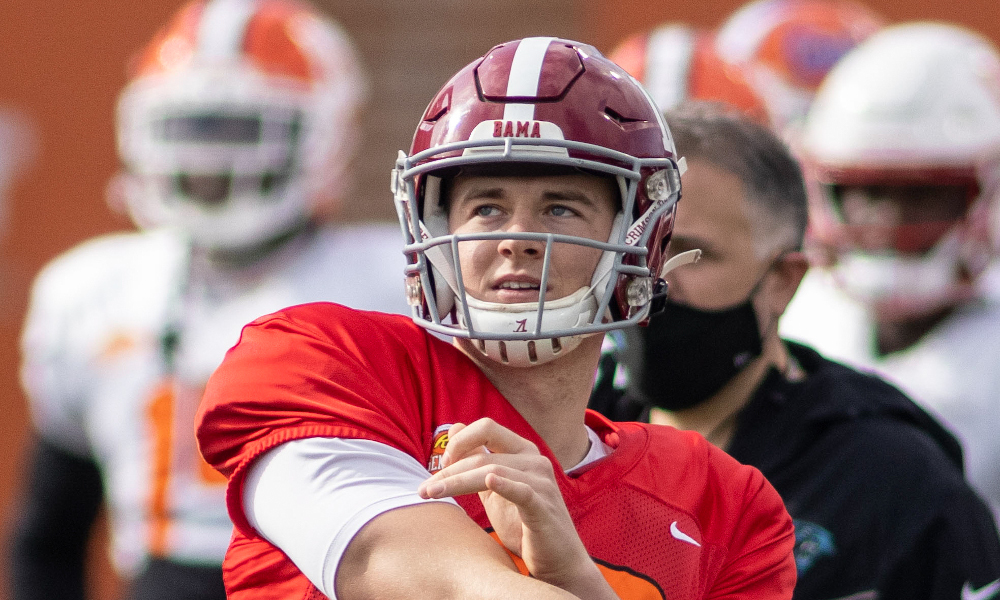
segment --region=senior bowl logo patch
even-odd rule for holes
[[[437,427],[434,432],[432,446],[427,468],[430,473],[433,474],[442,469],[441,460],[448,442],[448,432],[452,424],[445,424]]]

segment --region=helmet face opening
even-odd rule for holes
[[[261,115],[229,115],[212,113],[163,117],[153,125],[159,138],[166,142],[224,144],[255,144],[260,142],[262,128]]]
[[[148,148],[150,155],[148,163],[160,164],[160,173],[172,178],[172,202],[189,202],[206,209],[220,210],[233,196],[257,196],[262,205],[279,203],[299,163],[299,133],[302,118],[299,112],[276,111],[278,116],[260,110],[257,114],[190,111],[184,114],[153,120],[150,129],[152,134]]]
[[[291,177],[291,170],[277,173],[264,173],[260,175],[236,176],[229,174],[200,174],[178,173],[173,176],[173,190],[178,202],[187,202],[205,209],[222,209],[233,197],[246,196],[257,196],[262,205],[278,203]]]
[[[566,350],[568,340],[641,322],[646,318],[671,228],[675,204],[680,195],[680,174],[672,141],[661,114],[635,80],[588,45],[549,38],[530,38],[498,46],[457,74],[431,102],[415,135],[410,154],[400,156],[393,174],[393,186],[409,259],[407,290],[416,321],[424,327],[453,336],[505,343],[483,343],[496,356],[512,356],[511,342],[523,342],[516,349],[531,364],[531,356],[553,355]],[[541,232],[455,234],[448,229],[442,192],[447,193],[449,179],[458,173],[524,176],[587,172],[614,180],[621,207],[609,238],[598,240]],[[525,306],[483,303],[469,296],[463,283],[458,248],[461,243],[502,239],[530,241],[543,247],[543,279],[548,275],[553,253],[570,244],[599,250],[602,255],[589,286],[564,298],[546,298],[543,286],[538,302]],[[546,340],[542,349],[535,342],[528,351],[528,342]]]
[[[866,186],[848,185],[825,186],[832,206],[844,227],[848,245],[867,251],[893,250],[900,253],[917,255],[927,252],[953,227],[964,219],[978,192],[977,185],[893,185],[878,184]]]
[[[304,117],[301,110],[283,103],[267,105],[245,106],[239,100],[221,98],[212,102],[197,98],[153,98],[142,109],[142,117],[132,123],[130,152],[133,168],[140,173],[208,175],[218,174],[263,176],[278,173],[288,173],[300,167],[302,149],[300,136]]]

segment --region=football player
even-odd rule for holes
[[[282,307],[320,299],[386,311],[403,311],[399,226],[331,226],[338,203],[348,200],[349,164],[358,132],[357,113],[366,85],[351,43],[339,27],[306,4],[292,0],[212,0],[185,4],[139,55],[134,72],[118,101],[118,143],[125,170],[113,187],[143,231],[103,236],[89,241],[57,258],[37,277],[23,337],[23,380],[38,433],[14,549],[14,598],[82,598],[87,535],[103,498],[110,518],[112,562],[129,582],[129,598],[224,599],[221,566],[232,529],[224,504],[225,480],[204,463],[195,445],[192,422],[206,382],[246,322]]]
[[[815,188],[811,215],[818,259],[831,264],[807,278],[781,326],[786,335],[808,341],[830,356],[880,372],[944,419],[962,441],[968,477],[1000,517],[1000,381],[995,339],[1000,333],[1000,306],[980,283],[997,251],[1000,168],[1000,55],[991,43],[971,31],[948,24],[910,23],[890,27],[853,51],[829,74],[808,116],[801,143],[805,165]]]
[[[197,419],[197,434],[204,457],[230,479],[228,501],[236,529],[225,567],[229,598],[534,598],[790,598],[794,577],[791,524],[779,497],[756,470],[740,465],[696,435],[662,427],[610,422],[585,410],[604,332],[645,321],[664,293],[661,276],[692,255],[664,262],[680,188],[681,162],[658,110],[635,80],[589,45],[553,38],[530,38],[498,45],[457,73],[430,102],[417,128],[410,153],[398,158],[392,186],[407,244],[407,294],[413,320],[321,303],[288,310],[256,320],[212,377]],[[454,336],[450,345],[436,335]]]

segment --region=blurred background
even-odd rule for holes
[[[127,218],[113,213],[105,204],[105,187],[118,165],[114,143],[113,112],[118,92],[125,83],[127,60],[180,5],[179,0],[146,0],[142,2],[6,0],[0,4],[0,324],[0,531],[6,539],[14,499],[20,491],[24,444],[28,435],[27,410],[18,384],[18,340],[30,284],[38,270],[55,255],[94,235],[132,227]],[[346,220],[395,219],[388,191],[388,173],[398,149],[408,148],[413,129],[428,101],[448,76],[498,42],[533,35],[555,35],[590,42],[607,53],[623,38],[665,21],[681,22],[712,29],[743,3],[736,0],[706,0],[684,3],[629,0],[368,0],[349,2],[316,1],[317,5],[341,22],[356,42],[372,79],[371,96],[363,127],[365,134],[359,160],[357,193],[343,215]],[[1000,44],[1000,4],[994,0],[869,0],[866,4],[891,22],[921,19],[946,20],[972,28]],[[97,542],[94,598],[111,598],[118,584],[103,563],[103,548]],[[6,600],[6,559],[0,567],[0,600]]]

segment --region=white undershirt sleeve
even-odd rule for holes
[[[267,452],[252,465],[244,485],[243,506],[248,522],[266,539],[281,549],[313,584],[328,597],[335,600],[335,578],[338,565],[349,543],[365,524],[380,514],[396,508],[427,502],[448,502],[456,505],[453,499],[425,500],[417,495],[418,486],[430,476],[425,467],[412,457],[388,445],[366,440],[331,438],[307,438],[286,443]]]

